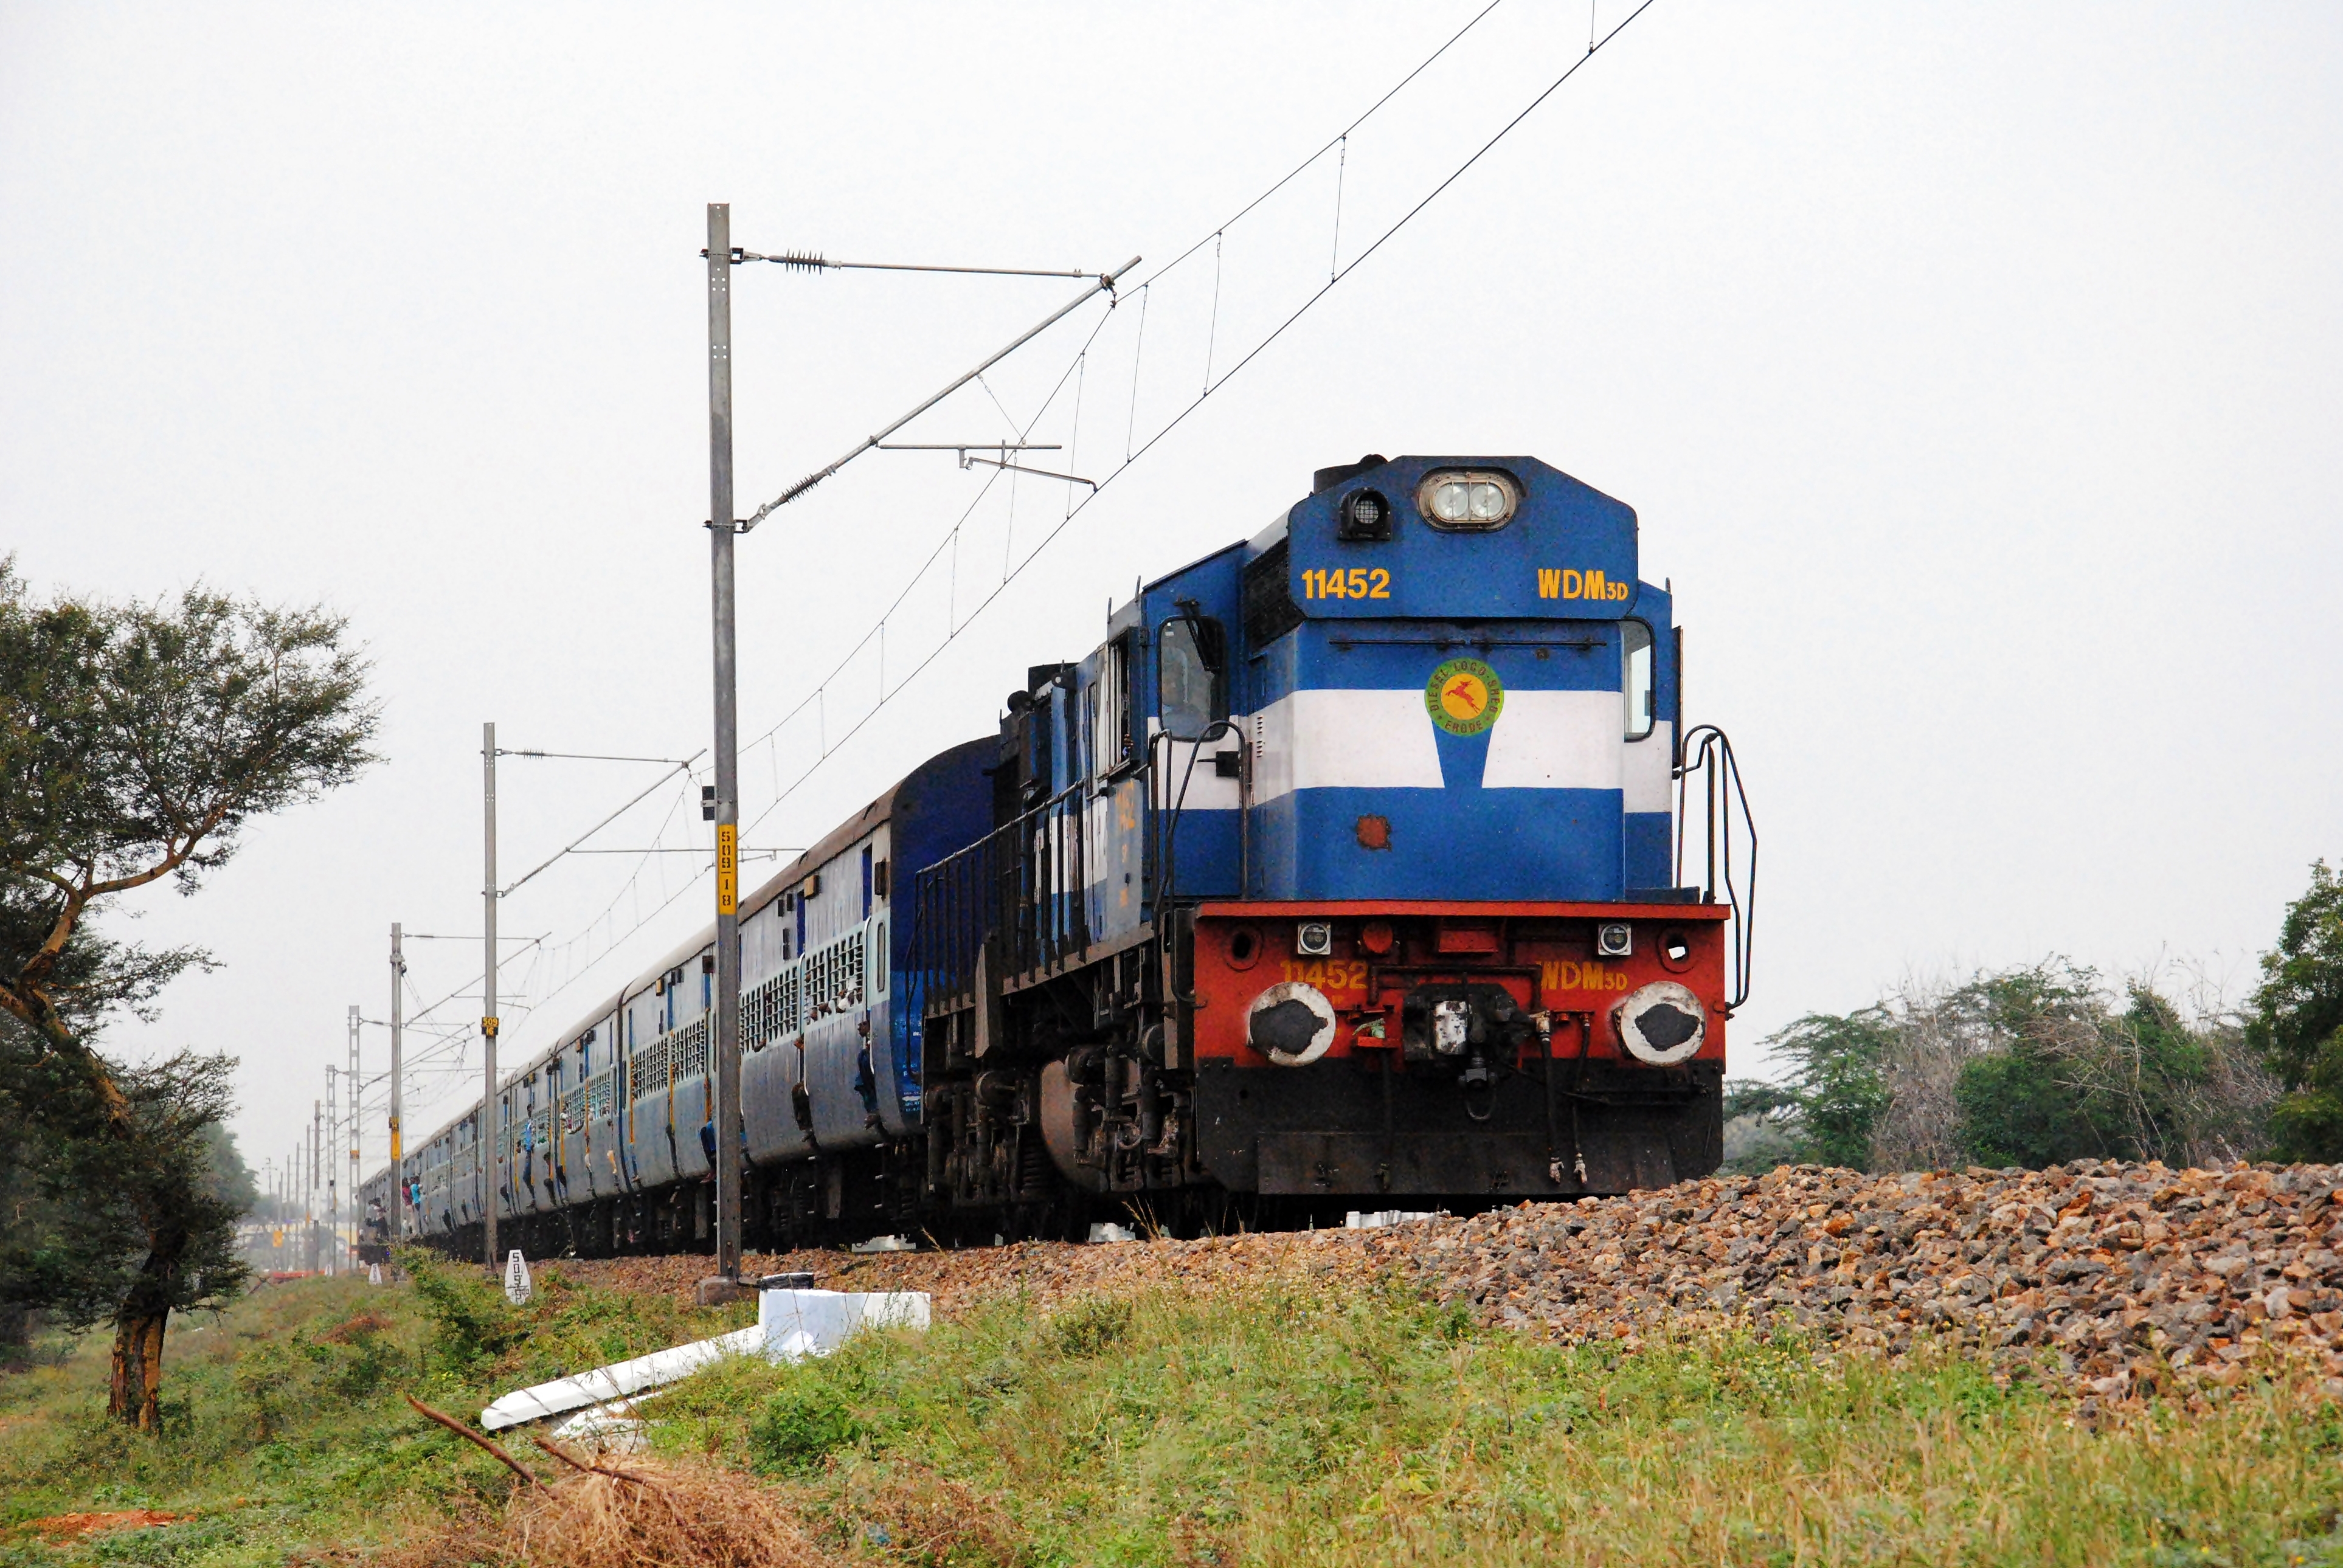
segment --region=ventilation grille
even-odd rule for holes
[[[1244,568],[1242,590],[1244,627],[1250,651],[1256,652],[1299,626],[1305,617],[1288,591],[1289,541],[1282,539]]]

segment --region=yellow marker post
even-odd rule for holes
[[[737,844],[738,828],[734,823],[719,823],[717,828],[717,888],[719,914],[727,916],[737,915],[739,885]]]

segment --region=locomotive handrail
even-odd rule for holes
[[[1084,779],[916,873],[909,969],[918,1012],[938,997],[955,997],[972,991],[979,951],[991,940],[1001,944],[995,958],[1001,978],[1037,970],[1091,945],[1088,866],[1090,830],[1086,815],[1099,797],[1095,779]],[[1151,780],[1152,762],[1144,760],[1125,779]]]
[[[1155,772],[1155,751],[1158,741],[1170,745],[1187,744],[1191,749],[1176,799],[1167,802],[1168,809],[1156,808],[1151,793],[1151,821],[1159,829],[1161,846],[1157,860],[1161,869],[1158,901],[1166,904],[1175,896],[1177,868],[1175,853],[1178,829],[1183,816],[1188,789],[1206,743],[1241,733],[1232,719],[1216,719],[1191,741],[1161,730],[1149,738],[1146,769],[1151,782]],[[1151,849],[1158,835],[1151,833]],[[1162,775],[1168,783],[1168,767]]]
[[[1745,1003],[1750,991],[1754,941],[1757,839],[1741,774],[1729,738],[1720,727],[1703,724],[1684,734],[1672,771],[1678,789],[1675,843],[1675,884],[1683,885],[1687,819],[1694,776],[1701,777],[1704,796],[1703,902],[1717,903],[1720,888],[1732,911],[1730,946],[1733,963],[1733,989],[1725,1009],[1728,1017]],[[1745,849],[1745,861],[1736,864],[1735,821],[1737,815]]]

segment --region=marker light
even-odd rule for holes
[[[1433,527],[1453,531],[1484,531],[1501,527],[1513,517],[1518,499],[1518,487],[1509,476],[1494,471],[1440,470],[1427,476],[1417,489],[1418,505]]]
[[[1390,505],[1383,495],[1372,489],[1362,489],[1345,498],[1341,506],[1338,527],[1338,539],[1353,542],[1383,541],[1391,538],[1393,534]]]

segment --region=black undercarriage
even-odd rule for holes
[[[846,1246],[885,1235],[944,1248],[1030,1239],[1083,1240],[1099,1221],[1172,1237],[1342,1224],[1348,1211],[1393,1209],[1466,1213],[1507,1204],[1657,1187],[1713,1171],[1722,1158],[1721,1067],[1711,1061],[1659,1069],[1612,1060],[1527,1060],[1472,1085],[1382,1050],[1284,1069],[1189,1059],[1182,1046],[1192,1018],[1167,995],[1162,945],[1151,940],[997,990],[978,983],[926,1009],[922,1135],[745,1173],[743,1244],[752,1252]],[[705,1178],[499,1221],[499,1242],[541,1257],[713,1251],[713,1183]],[[475,1223],[433,1239],[461,1256],[480,1249]]]

